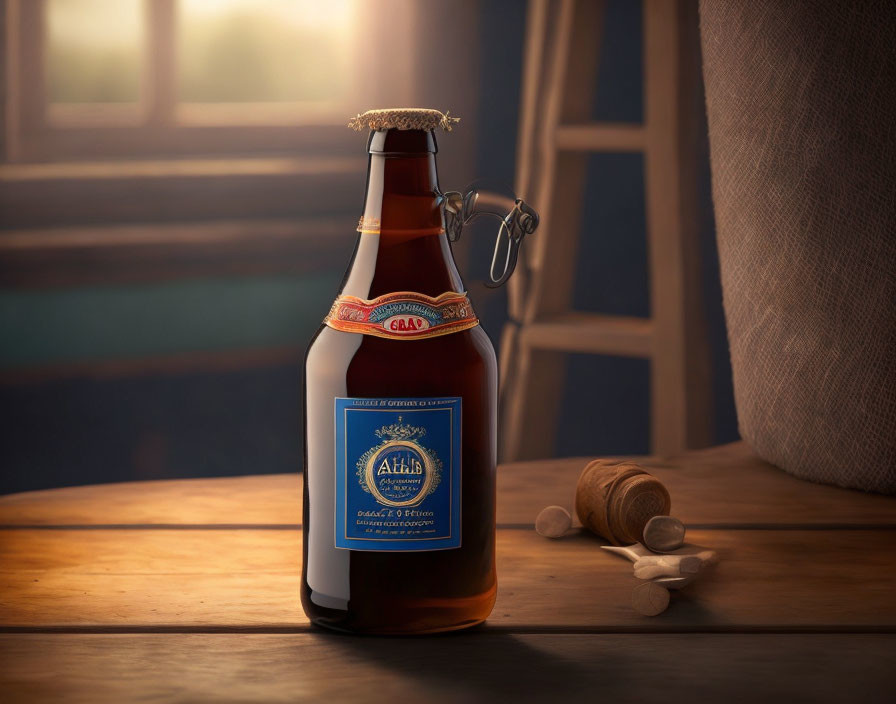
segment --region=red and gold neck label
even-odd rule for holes
[[[447,292],[435,297],[412,292],[395,292],[369,300],[343,295],[337,298],[324,322],[330,327],[341,331],[365,334],[392,339],[422,339],[466,330],[480,324],[465,293]]]

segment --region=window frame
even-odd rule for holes
[[[44,0],[0,0],[0,33],[7,41],[0,49],[0,257],[0,286],[26,288],[160,281],[185,277],[232,275],[266,275],[318,269],[334,251],[343,261],[362,203],[366,154],[344,121],[351,113],[392,103],[449,109],[464,120],[439,159],[440,174],[447,188],[459,188],[472,180],[479,96],[469,80],[478,68],[477,0],[427,5],[424,12],[411,0],[383,0],[362,3],[371,18],[360,22],[366,32],[362,50],[377,55],[385,71],[367,63],[360,82],[369,81],[369,95],[359,96],[358,105],[334,125],[177,125],[171,124],[47,125],[44,105],[42,26]],[[383,79],[399,86],[401,95],[390,99],[377,91]],[[173,7],[173,0],[149,0]],[[406,36],[403,42],[393,42],[395,34]],[[447,47],[450,74],[445,73]],[[298,263],[296,252],[307,252]],[[464,259],[463,246],[455,255]]]

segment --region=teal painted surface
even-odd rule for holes
[[[317,328],[335,296],[341,273],[329,272],[322,274],[277,277],[192,280],[123,287],[97,287],[38,291],[0,290],[0,368],[8,370],[64,363],[132,359],[188,352],[304,344]]]

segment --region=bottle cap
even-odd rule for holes
[[[438,128],[451,131],[453,124],[460,120],[456,117],[450,117],[448,112],[443,113],[437,110],[420,108],[391,108],[370,110],[357,115],[349,120],[348,126],[358,131],[368,129],[377,131],[390,129],[407,130],[432,130]]]

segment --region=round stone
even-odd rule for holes
[[[650,519],[645,526],[643,533],[644,546],[655,552],[670,552],[683,546],[686,529],[680,520],[671,516],[659,515]]]
[[[536,532],[543,537],[552,538],[560,538],[570,529],[572,522],[570,514],[564,507],[553,505],[545,508],[540,512],[536,519],[535,526]]]

